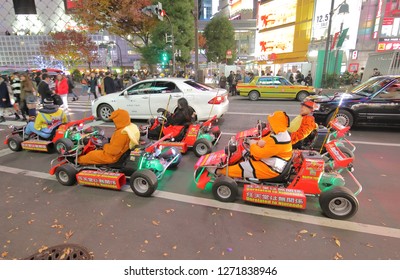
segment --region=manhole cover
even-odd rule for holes
[[[26,260],[89,260],[94,258],[87,249],[81,246],[73,244],[62,244],[64,245],[59,245],[47,248],[42,248],[36,253],[24,259]]]

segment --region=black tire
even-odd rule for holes
[[[330,218],[342,220],[347,219],[355,215],[359,207],[359,203],[357,199],[351,191],[344,187],[340,186],[328,190],[321,193],[319,199],[319,203],[322,210],[325,215]]]
[[[212,150],[212,143],[208,140],[204,138],[197,139],[193,146],[193,150],[196,156],[199,157],[200,157],[211,152]]]
[[[257,101],[260,97],[260,95],[258,91],[253,91],[255,90],[251,91],[250,91],[248,95],[249,100],[253,101]]]
[[[106,122],[110,121],[109,117],[110,119],[111,114],[114,110],[110,105],[106,104],[101,104],[97,109],[97,117]]]
[[[335,117],[338,121],[338,122],[344,126],[348,126],[352,127],[354,123],[354,118],[352,114],[348,111],[346,110],[339,110],[336,116]],[[334,112],[332,112],[329,116],[327,120],[326,126],[328,126],[329,121],[332,119]]]
[[[130,186],[133,192],[137,195],[143,197],[148,197],[152,195],[157,188],[158,186],[158,181],[156,175],[150,170],[144,169],[142,170],[138,170],[134,172],[130,178]]]
[[[237,184],[232,178],[224,176],[219,176],[215,181],[212,186],[212,192],[215,199],[220,201],[223,202],[234,202],[236,199],[238,195],[238,188]]]
[[[20,136],[16,135],[12,136],[8,139],[8,147],[13,151],[21,151],[22,149],[22,145],[23,140]]]
[[[69,151],[74,148],[74,144],[72,140],[67,138],[62,138],[58,140],[57,140],[54,146],[55,149],[58,154],[64,154],[64,153]]]
[[[77,173],[78,173],[74,166],[73,166],[70,164],[65,164],[57,168],[55,174],[57,179],[60,184],[67,186],[71,186],[75,184],[77,182],[76,177]]]
[[[297,93],[296,98],[298,101],[302,102],[305,98],[309,96],[309,93],[306,91],[301,91]]]

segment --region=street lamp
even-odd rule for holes
[[[335,8],[334,7],[334,0],[331,0],[331,6],[329,16],[328,28],[327,33],[327,34],[324,57],[323,68],[322,78],[325,83],[325,87],[327,83],[327,81],[328,63],[327,63],[329,48],[330,40],[330,36],[332,24],[332,18],[334,13],[338,8],[339,10],[339,14],[344,13],[348,13],[349,11],[349,6],[346,2],[346,0],[345,0]]]
[[[122,54],[120,46],[115,42],[114,41],[110,41],[109,44],[111,45],[115,45],[117,47],[118,51],[118,62],[120,67],[124,66],[122,64]]]

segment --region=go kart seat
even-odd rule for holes
[[[300,149],[302,150],[311,149],[314,145],[318,137],[318,133],[317,129],[314,129],[307,137],[293,145],[293,149]]]
[[[284,169],[280,175],[276,177],[273,178],[260,180],[262,182],[281,183],[286,183],[289,179],[293,165],[294,154],[292,156],[288,162],[287,163]]]
[[[113,168],[118,169],[122,168],[127,159],[130,157],[131,150],[129,148],[127,151],[123,153],[121,157],[119,158],[117,162],[109,164],[105,164],[97,165],[95,166],[106,166],[110,168]]]

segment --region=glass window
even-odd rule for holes
[[[188,80],[190,81],[185,81],[185,85],[186,84],[198,90],[203,91],[209,91],[213,89],[213,88],[204,84],[199,83],[194,81]]]
[[[289,81],[284,78],[279,78],[279,83],[282,85],[291,85]]]
[[[35,1],[33,0],[13,0],[13,4],[15,12],[16,15],[23,14],[37,14],[36,9]]]
[[[271,77],[260,77],[257,83],[257,84],[262,85],[272,85],[273,83],[273,81]]]
[[[147,82],[138,83],[134,85],[127,89],[127,94],[130,95],[146,94],[147,94],[150,92],[145,90],[148,89],[150,89],[153,83],[152,81],[145,81]]]
[[[175,84],[175,83],[167,81],[158,81],[155,83],[155,87],[158,93],[159,92],[163,92],[168,93],[179,92],[179,90]]]

